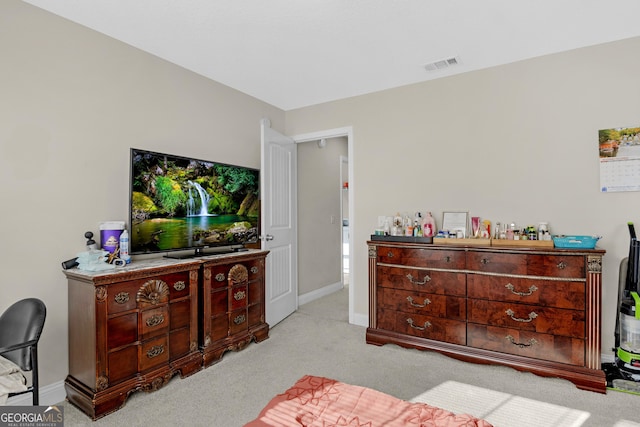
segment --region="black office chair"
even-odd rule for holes
[[[31,371],[31,385],[23,392],[9,393],[9,397],[26,393],[33,392],[33,405],[39,405],[38,363],[37,358],[37,347],[43,328],[46,316],[46,306],[41,300],[34,298],[28,298],[19,301],[10,306],[0,317],[0,355],[16,364],[23,372]]]

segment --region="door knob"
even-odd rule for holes
[[[274,239],[274,236],[269,234],[268,233],[265,237],[266,242],[267,241],[270,241]]]

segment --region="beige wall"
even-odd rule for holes
[[[99,222],[110,220],[125,220],[128,214],[129,148],[134,147],[260,168],[260,118],[269,117],[274,129],[284,129],[284,112],[269,105],[100,34],[64,20],[17,0],[3,0],[0,4],[0,100],[0,199],[2,203],[0,222],[2,277],[0,284],[0,312],[17,299],[33,296],[43,299],[48,306],[48,315],[41,343],[41,384],[46,385],[65,379],[67,372],[67,284],[59,262],[73,257],[85,247],[84,231],[91,230],[97,235]]]
[[[354,182],[349,183],[354,201],[354,246],[352,256],[356,317],[367,317],[367,254],[366,241],[376,226],[378,215],[390,215],[398,211],[431,210],[440,223],[442,210],[463,210],[493,221],[514,221],[521,226],[547,220],[553,233],[602,235],[599,246],[607,250],[603,268],[603,353],[610,353],[615,323],[618,263],[627,255],[629,240],[626,221],[640,222],[640,195],[636,192],[605,194],[599,192],[598,129],[640,125],[640,55],[640,37],[557,54],[419,84],[290,111],[286,115],[286,133],[293,135],[352,125]]]
[[[298,160],[298,257],[299,261],[298,278],[298,294],[303,295],[327,286],[342,282],[341,259],[342,217],[340,207],[342,194],[340,179],[341,165],[340,156],[347,156],[347,143],[345,138],[327,138],[325,148],[319,148],[316,141],[301,143],[297,146]]]

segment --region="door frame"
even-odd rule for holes
[[[344,206],[344,197],[343,197],[345,189],[343,185],[346,179],[348,184],[348,169],[347,170],[347,176],[345,177],[343,173],[343,164],[346,163],[349,168],[349,160],[347,156],[343,156],[341,155],[339,159],[340,180],[341,186],[339,190],[340,198],[340,223],[342,223],[344,217],[343,215],[345,207]],[[343,251],[344,239],[344,234],[343,225],[341,225],[340,233],[341,249],[341,278],[344,287],[344,255]],[[352,268],[351,258],[351,254],[349,254],[349,267]],[[348,187],[346,189],[348,197],[347,200],[347,208],[348,206],[349,196]],[[348,227],[348,237],[351,233],[351,229],[349,224]],[[348,238],[347,241],[348,247],[350,238]]]
[[[301,143],[337,137],[347,137],[347,142],[348,169],[349,195],[348,199],[349,213],[348,219],[350,228],[349,239],[349,245],[350,267],[353,265],[354,250],[354,234],[353,230],[354,218],[354,200],[353,196],[354,186],[354,176],[353,172],[354,154],[354,145],[353,130],[351,126],[343,127],[290,136],[297,143]],[[355,318],[354,305],[354,285],[356,282],[356,274],[355,269],[350,268],[349,300],[349,323],[361,325]]]

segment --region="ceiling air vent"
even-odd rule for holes
[[[432,62],[425,65],[425,69],[428,71],[433,71],[445,69],[460,64],[460,58],[456,56],[455,57],[451,57]]]

